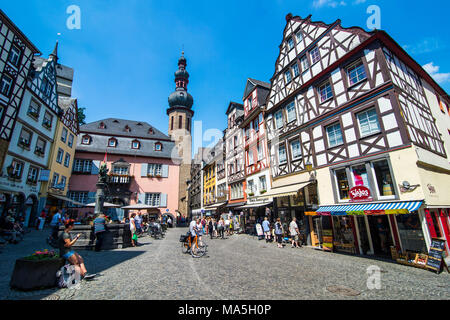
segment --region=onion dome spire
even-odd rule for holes
[[[187,91],[187,85],[189,82],[189,74],[186,70],[187,62],[186,58],[184,56],[184,50],[181,56],[178,61],[178,69],[175,73],[175,80],[176,88],[174,92],[170,95],[168,101],[171,108],[174,107],[191,108],[193,104],[193,99],[191,95]]]

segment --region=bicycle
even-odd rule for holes
[[[186,235],[181,235],[180,240],[181,243],[182,241],[182,252],[185,253],[191,253],[192,257],[197,258],[199,258],[205,255],[207,251],[207,245],[203,243],[199,244],[198,240],[198,236],[196,235],[193,240],[189,233]]]

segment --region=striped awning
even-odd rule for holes
[[[388,202],[376,203],[354,204],[340,205],[320,206],[316,212],[319,214],[344,215],[385,214],[407,214],[415,211],[422,205],[423,201],[403,201],[399,202]]]

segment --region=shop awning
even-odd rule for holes
[[[239,207],[236,208],[238,209],[254,208],[261,207],[265,207],[273,203],[273,201],[264,201],[266,202],[250,203],[249,203],[243,206]]]
[[[85,206],[85,204],[78,202],[66,197],[59,195],[57,195],[49,193],[48,192],[48,196],[50,196],[54,198],[68,202],[78,206]]]
[[[245,200],[244,202],[230,203],[225,206],[227,207],[237,207],[242,206],[246,204]]]
[[[227,202],[222,202],[220,203],[216,203],[218,204],[211,205],[207,207],[205,207],[205,210],[215,210],[220,207],[224,206]]]
[[[320,206],[316,212],[319,214],[344,215],[365,215],[388,214],[407,214],[411,212],[415,211],[422,205],[423,201],[401,201],[397,202],[370,203],[360,204],[335,205],[327,206]]]
[[[271,190],[264,194],[257,197],[259,199],[264,199],[272,197],[279,197],[286,196],[295,195],[299,192],[298,191],[311,183],[311,181],[307,181],[309,182],[305,182],[286,186],[281,187],[273,188]]]

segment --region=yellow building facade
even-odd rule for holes
[[[204,166],[203,173],[203,184],[204,188],[203,197],[204,197],[203,202],[204,206],[210,205],[215,203],[216,201],[216,181],[215,162],[212,162]]]
[[[39,210],[46,209],[51,216],[57,209],[66,207],[71,200],[66,196],[69,188],[69,182],[74,164],[74,159],[79,129],[77,115],[77,100],[73,98],[63,97],[59,97],[58,104],[62,111],[60,116],[58,117],[56,130],[53,143],[51,147],[47,173],[45,180],[41,183],[40,200]]]

